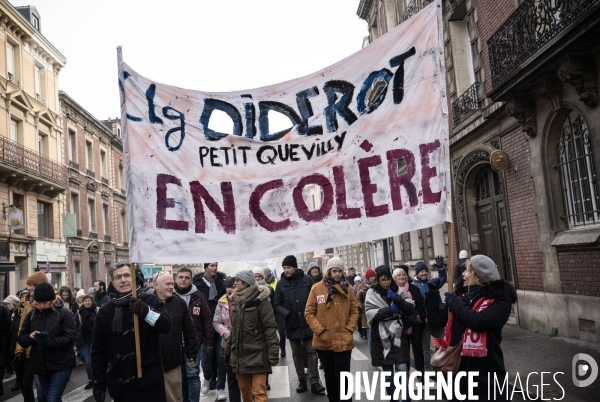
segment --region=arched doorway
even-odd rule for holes
[[[497,263],[500,274],[503,279],[512,282],[512,254],[508,220],[509,216],[503,192],[502,176],[488,165],[478,172],[474,184],[474,199],[475,213],[477,224],[477,231],[479,235],[479,249],[472,251],[472,255],[482,254],[487,256]]]

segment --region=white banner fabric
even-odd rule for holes
[[[157,83],[140,75],[120,59],[119,67],[126,178],[130,261],[169,264],[266,258],[385,238],[451,220],[449,205],[449,167],[447,105],[440,7],[434,3],[355,54],[327,68],[302,78],[262,88],[224,93],[216,93],[187,90]],[[232,121],[233,131],[227,134],[212,130],[211,117],[222,112]],[[290,120],[289,129],[273,133],[269,128],[269,119],[277,113]]]

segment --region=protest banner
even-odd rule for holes
[[[448,127],[441,8],[434,3],[357,53],[327,68],[304,77],[264,88],[224,93],[194,91],[161,84],[140,75],[119,57],[119,73],[126,175],[130,257],[133,262],[183,263],[264,258],[383,238],[450,221]],[[222,133],[211,128],[211,117],[217,112],[226,114],[232,121],[233,133]],[[322,195],[314,210],[306,203],[304,187],[319,185]],[[269,122],[275,112],[289,119],[289,129],[272,133]]]

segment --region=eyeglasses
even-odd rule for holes
[[[131,279],[131,275],[130,273],[126,273],[122,275],[118,275],[113,278],[113,280],[118,281],[122,280],[123,279],[127,280]]]
[[[379,279],[379,282],[391,282],[391,278],[387,277],[383,277]]]

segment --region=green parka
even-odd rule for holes
[[[237,291],[232,295],[231,324],[231,330],[226,347],[225,352],[235,373],[246,374],[272,373],[271,365],[268,358],[269,355],[278,356],[279,352],[279,341],[277,335],[277,326],[269,297],[271,292],[268,286],[254,284],[241,291]]]

